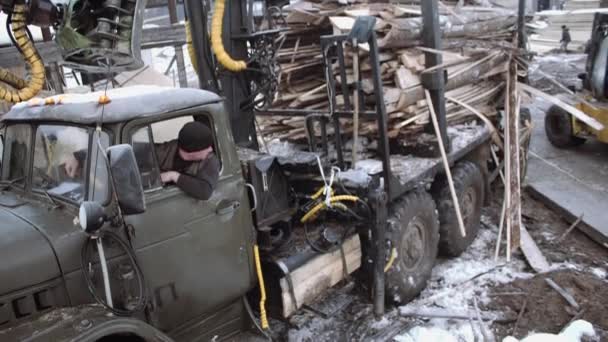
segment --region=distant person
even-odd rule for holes
[[[562,25],[562,37],[560,41],[561,45],[561,50],[564,52],[568,52],[567,46],[571,41],[571,37],[569,32],[569,28],[565,25]]]

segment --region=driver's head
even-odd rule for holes
[[[197,121],[193,121],[185,124],[180,131],[178,137],[178,144],[180,157],[184,160],[189,161],[197,161],[204,160],[212,152],[213,138],[211,130],[203,123]]]

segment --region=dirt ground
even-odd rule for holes
[[[526,302],[520,321],[507,324],[494,323],[493,328],[497,336],[513,335],[519,338],[524,337],[531,331],[558,333],[573,319],[583,319],[593,324],[602,341],[608,339],[608,315],[604,312],[608,306],[608,288],[606,268],[608,264],[608,250],[591,240],[580,231],[574,230],[561,241],[558,240],[570,226],[554,212],[526,194],[522,208],[523,221],[528,230],[550,263],[565,263],[576,268],[556,271],[537,275],[529,279],[520,279],[494,287],[489,295],[494,297],[488,308],[518,315]],[[549,278],[572,294],[581,308],[579,311],[572,309],[562,297],[546,283],[545,278]],[[495,204],[487,210],[494,211],[493,216],[498,214]]]

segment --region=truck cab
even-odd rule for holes
[[[124,216],[124,221],[109,219],[102,228],[129,242],[145,280],[139,279],[133,265],[115,242],[107,242],[105,248],[114,305],[127,310],[144,294],[138,292],[138,286],[145,281],[147,309],[132,315],[142,321],[130,333],[137,336],[165,336],[161,331],[177,340],[190,340],[207,336],[225,336],[242,328],[242,296],[255,285],[252,248],[255,236],[247,191],[221,97],[203,90],[148,87],[134,87],[80,95],[63,95],[18,104],[0,120],[0,133],[2,137],[0,211],[0,272],[3,280],[0,285],[0,341],[10,341],[30,337],[33,331],[44,331],[34,337],[44,341],[66,338],[66,331],[77,340],[95,340],[112,333],[107,314],[124,323],[134,318],[121,318],[95,303],[93,292],[103,293],[99,260],[83,248],[91,237],[83,232],[79,224],[79,208],[83,202],[95,202],[113,212],[120,211],[116,194],[129,185],[129,174],[135,172],[141,180],[146,209],[143,213]],[[184,123],[195,119],[208,125],[214,133],[214,152],[221,162],[219,180],[211,198],[203,201],[189,196],[175,186],[162,184],[154,145],[174,139]],[[121,144],[138,145],[134,152],[137,168],[116,174],[108,164],[106,149]],[[84,162],[74,177],[67,176],[65,163],[77,153],[84,153]],[[66,322],[83,317],[83,312],[92,310],[106,314],[90,315],[85,329],[72,329]],[[67,307],[71,310],[58,320],[52,318]],[[83,273],[98,284],[91,290]]]

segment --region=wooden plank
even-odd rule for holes
[[[550,264],[528,232],[523,224],[521,227],[521,249],[525,257],[530,265],[536,272],[540,273],[548,271],[550,267]]]
[[[328,288],[333,286],[343,279],[343,267],[341,253],[339,249],[330,253],[320,254],[304,265],[294,270],[290,273],[294,287],[293,291],[297,302],[298,307],[296,308],[292,300],[288,283],[285,278],[280,278],[280,285],[282,292],[283,316],[288,317],[303,305],[311,302]],[[361,265],[361,245],[358,235],[354,234],[344,242],[343,246],[347,267],[347,273],[351,273],[358,269]]]

